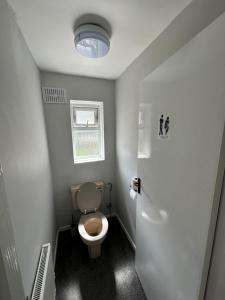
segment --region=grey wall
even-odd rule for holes
[[[39,72],[16,24],[13,17],[4,0],[0,0],[0,7],[0,114],[0,160],[3,166],[6,190],[15,239],[22,276],[24,288],[26,295],[30,295],[37,266],[41,245],[46,242],[53,242],[55,235],[55,225],[52,183],[43,108],[41,99],[40,80]]]
[[[216,299],[217,300],[224,300],[225,290],[224,280],[225,276],[225,263],[224,265],[225,257],[225,238],[224,234],[225,230],[225,180],[223,183],[223,188],[221,196],[220,211],[217,226],[215,241],[213,252],[211,266],[208,281],[207,291],[206,296],[206,300]]]
[[[18,259],[15,242],[11,219],[9,212],[7,197],[6,192],[3,175],[3,172],[0,170],[0,224],[0,299],[4,300],[21,299],[25,299],[24,291],[21,274],[20,267],[18,263]],[[16,267],[12,268],[12,265]]]
[[[154,70],[163,62],[183,46],[225,10],[225,2],[222,0],[210,1],[212,0],[194,0],[158,37],[128,68],[116,82],[116,153],[117,174],[117,209],[121,218],[133,240],[135,240],[136,220],[136,202],[129,199],[128,189],[131,177],[137,174],[137,146],[138,130],[137,126],[138,114],[139,88],[140,81],[148,74]]]
[[[7,279],[6,274],[4,268],[4,266],[2,254],[0,249],[0,279],[1,277],[0,286],[0,299],[7,299],[11,300],[10,290],[9,288]]]
[[[63,226],[71,223],[71,214],[73,213],[72,204],[69,188],[71,184],[101,179],[107,182],[112,182],[114,188],[114,171],[115,161],[114,156],[115,148],[114,125],[115,127],[114,104],[114,81],[81,77],[51,73],[42,72],[41,76],[42,86],[59,87],[67,89],[68,98],[74,100],[83,100],[104,101],[105,141],[105,161],[96,162],[81,164],[74,164],[73,160],[70,115],[69,104],[45,104],[44,106],[46,119],[48,139],[54,184],[54,197],[56,205],[57,221],[57,226]],[[102,206],[103,212],[107,211]]]

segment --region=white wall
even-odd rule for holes
[[[129,183],[132,176],[137,175],[137,134],[138,130],[137,125],[138,116],[139,86],[140,81],[148,74],[154,70],[163,62],[183,46],[225,10],[225,2],[222,0],[210,1],[212,0],[194,0],[159,36],[128,68],[116,82],[116,142],[117,186],[118,191],[117,196],[118,208],[118,212],[133,240],[135,240],[136,221],[136,202],[130,200],[128,192]]]
[[[44,104],[50,154],[54,185],[54,197],[56,205],[57,223],[58,226],[63,226],[71,223],[71,215],[73,212],[69,188],[71,184],[101,179],[102,180],[113,183],[114,195],[115,193],[114,177],[115,157],[114,159],[115,145],[114,128],[115,124],[114,111],[115,102],[114,101],[114,81],[66,75],[42,72],[41,74],[42,86],[59,87],[67,89],[68,99],[79,100],[87,100],[104,101],[105,141],[105,161],[96,162],[81,164],[74,164],[73,159],[70,115],[69,104]],[[103,207],[104,212],[108,212]]]
[[[149,274],[147,282],[143,281],[144,285],[153,299],[160,299],[174,300],[178,299],[189,300],[198,299],[205,259],[215,191],[225,118],[225,70],[223,62],[225,55],[225,44],[221,38],[225,27],[225,13],[193,39],[147,77],[142,86],[140,101],[151,105],[151,140],[152,156],[148,159],[139,159],[138,164],[138,174],[142,178],[143,194],[147,195],[147,205],[140,196],[137,206],[137,260],[142,261],[144,252],[151,256],[151,268],[145,264]],[[162,113],[170,116],[170,138],[166,140],[157,139],[159,118]],[[167,217],[160,225],[154,222],[154,215],[152,207],[156,210],[163,210]],[[145,210],[153,221],[147,222],[141,215]],[[140,242],[146,241],[149,235],[149,241],[143,248]]]
[[[40,75],[38,70],[9,9],[4,0],[0,0],[0,7],[0,122],[0,160],[3,166],[5,180],[6,190],[12,222],[18,255],[22,276],[25,294],[30,295],[37,266],[41,245],[46,242],[53,242],[55,235],[55,221],[54,214],[53,193],[44,117],[41,95],[40,84]]]

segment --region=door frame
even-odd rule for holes
[[[213,248],[215,243],[215,239],[218,219],[219,215],[219,211],[220,207],[221,197],[223,186],[223,182],[225,171],[225,122],[224,125],[222,141],[220,152],[220,156],[218,165],[216,182],[215,187],[213,199],[213,204],[211,214],[210,226],[209,226],[207,242],[205,257],[200,288],[198,300],[204,300],[206,295],[207,287],[212,260],[213,252]]]

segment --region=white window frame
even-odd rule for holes
[[[76,164],[101,161],[105,160],[105,153],[104,132],[104,106],[102,101],[97,101],[75,100],[70,100],[70,110],[71,124],[72,144],[74,163],[75,164]],[[93,131],[93,130],[97,131],[98,129],[100,133],[99,138],[100,136],[99,149],[99,155],[95,156],[89,156],[77,157],[75,151],[76,150],[74,144],[75,146],[76,133],[77,131],[81,132],[82,131]],[[98,122],[96,125],[78,126],[74,122],[74,107],[78,109],[79,111],[79,108],[96,109],[98,110]]]

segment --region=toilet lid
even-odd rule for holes
[[[101,203],[102,198],[101,197],[101,192],[94,183],[90,182],[89,182],[81,185],[77,196],[77,205],[81,212],[83,213],[92,212],[98,209]]]

